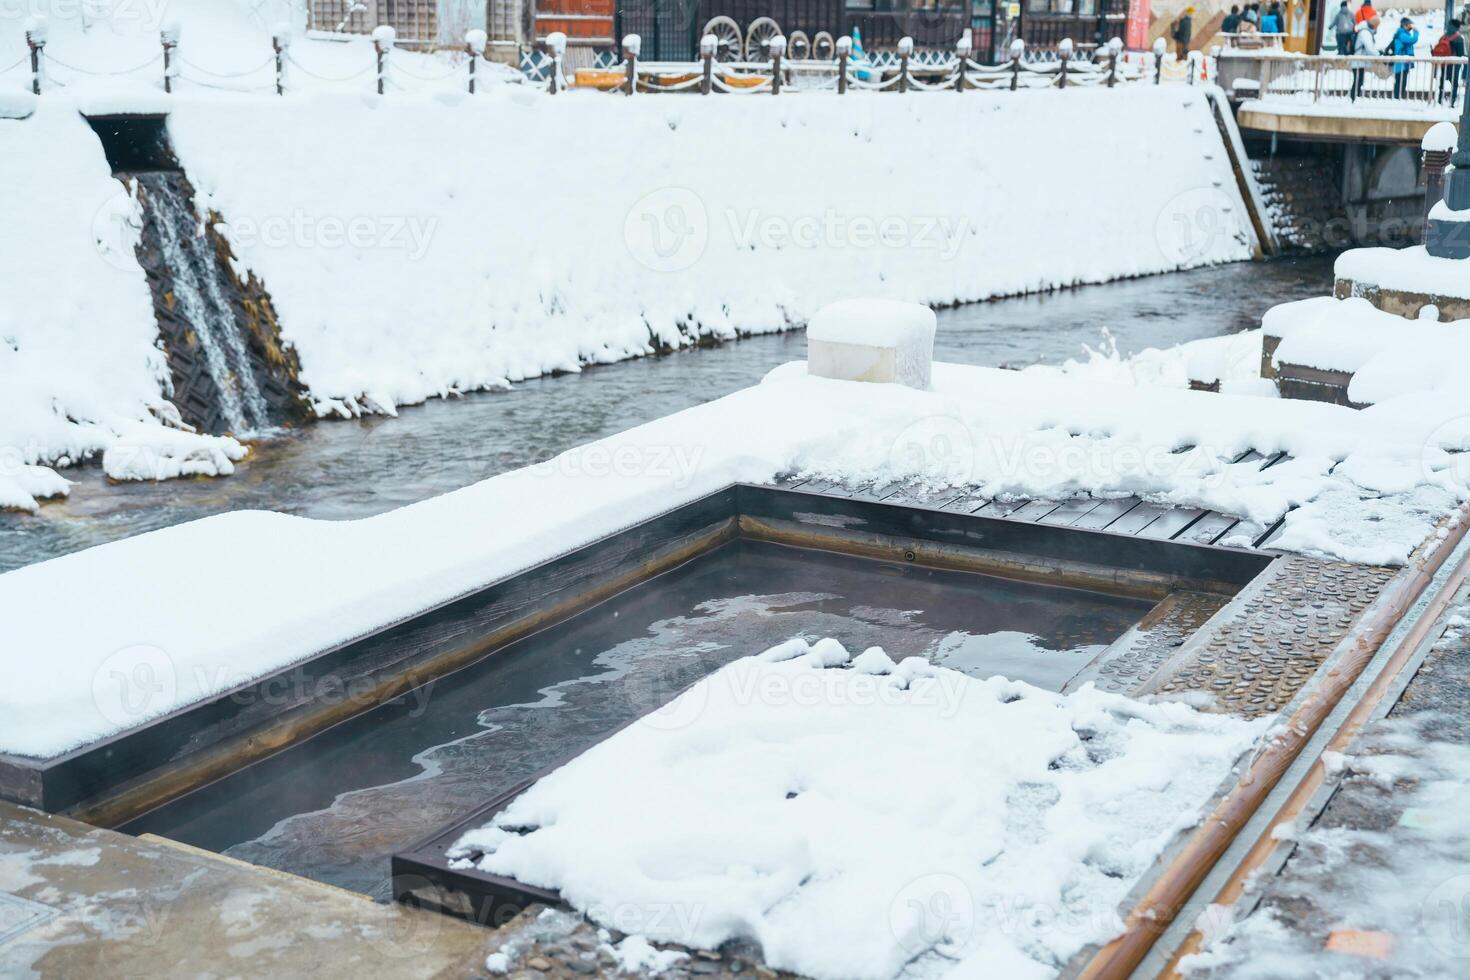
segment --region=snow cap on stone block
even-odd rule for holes
[[[852,299],[829,304],[820,309],[807,325],[808,373],[814,376],[843,380],[901,384],[922,390],[929,389],[936,323],[934,312],[925,305],[880,299]]]
[[[1455,124],[1445,121],[1441,121],[1429,129],[1422,141],[1422,150],[1426,152],[1438,152],[1453,151],[1457,148],[1458,134]]]

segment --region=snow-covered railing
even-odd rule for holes
[[[875,59],[855,60],[840,38],[835,58],[791,61],[781,57],[785,47],[776,43],[770,61],[721,62],[716,59],[717,45],[702,43],[700,62],[643,62],[625,52],[624,63],[604,70],[587,72],[582,84],[625,95],[646,92],[679,92],[697,90],[704,94],[779,94],[783,91],[866,91],[917,92],[1084,87],[1113,87],[1121,84],[1160,80],[1157,63],[1129,61],[1119,40],[1081,56],[1072,44],[1064,42],[1050,60],[1032,59],[1021,42],[1012,45],[1010,60],[998,65],[982,65],[973,60],[968,43],[957,44],[955,52],[917,57],[908,38],[901,40],[896,57],[878,63]],[[1193,77],[1191,72],[1179,72],[1179,80]]]
[[[1294,56],[1277,53],[1252,56],[1237,51],[1219,60],[1218,68],[1221,84],[1239,97],[1306,104],[1337,103],[1346,106],[1361,102],[1423,108],[1457,105],[1467,76],[1467,59],[1462,57],[1358,56],[1326,55]]]

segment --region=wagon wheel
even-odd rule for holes
[[[792,33],[788,40],[788,53],[791,59],[797,61],[805,61],[811,57],[812,45],[805,31],[797,30]]]
[[[717,40],[715,60],[722,63],[728,63],[741,60],[743,49],[742,36],[738,24],[731,17],[722,15],[713,18],[704,26],[703,35],[713,35]]]
[[[826,31],[818,31],[814,37],[812,43],[812,58],[821,61],[831,61],[835,56],[835,42],[832,35]]]
[[[753,21],[747,30],[745,41],[745,60],[749,62],[765,61],[769,59],[768,47],[770,39],[782,33],[775,19],[768,17],[761,17]]]

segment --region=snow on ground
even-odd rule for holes
[[[1258,329],[1193,341],[1166,348],[1147,348],[1126,357],[1120,355],[1114,339],[1105,329],[1102,345],[1097,349],[1085,344],[1085,360],[1070,359],[1060,365],[1032,365],[1022,370],[1026,374],[1075,377],[1120,384],[1188,388],[1192,382],[1220,385],[1222,393],[1276,397],[1275,385],[1260,376],[1262,331]]]
[[[492,83],[465,97],[462,55],[394,51],[388,96],[373,96],[369,43],[295,39],[288,96],[270,92],[269,27],[294,6],[187,0],[165,8],[182,26],[178,91],[162,94],[157,33],[164,12],[146,3],[116,9],[84,31],[78,18],[52,17],[46,86],[30,119],[0,119],[0,181],[19,188],[0,261],[0,372],[23,380],[0,385],[0,446],[20,447],[28,464],[67,463],[103,452],[124,422],[144,421],[169,392],[144,277],[130,253],[137,212],[77,112],[168,111],[169,131],[203,206],[219,209],[240,266],[263,279],[321,413],[349,415],[647,353],[661,346],[796,326],[826,301],[862,295],[944,304],[1250,257],[1247,222],[1202,92],[1184,87],[976,94],[971,98],[801,94],[779,100],[683,97],[622,99],[588,91],[551,97],[532,86]],[[4,21],[0,37],[0,90],[22,91],[29,81],[20,23]],[[1056,131],[1112,146],[1077,181],[1076,155],[1053,152]],[[1116,210],[1077,209],[1097,186],[1109,186]]]
[[[823,980],[886,980],[898,975],[1048,977],[1088,943],[1105,941],[1121,929],[1117,906],[1174,835],[1187,827],[1265,726],[1172,703],[1147,704],[1088,688],[1063,696],[999,677],[979,681],[913,657],[875,673],[876,647],[864,654],[870,669],[848,669],[849,653],[831,638],[810,646],[800,638],[731,664],[537,783],[486,826],[467,835],[449,856],[528,884],[556,888],[572,905],[595,916],[611,909],[678,909],[678,913],[648,918],[647,938],[711,949],[735,937],[756,942],[767,965]]]
[[[1334,265],[1335,276],[1340,279],[1351,279],[1356,283],[1444,297],[1470,297],[1470,276],[1465,272],[1465,261],[1441,258],[1429,255],[1422,245],[1403,249],[1377,248],[1352,249],[1339,256]]]
[[[0,613],[11,649],[48,651],[12,663],[0,699],[0,751],[46,757],[278,669],[736,482],[764,482],[786,472],[972,488],[979,493],[1062,498],[1077,494],[1127,495],[1215,509],[1264,523],[1299,505],[1288,517],[1282,546],[1354,561],[1401,563],[1467,495],[1470,473],[1459,462],[1470,443],[1470,396],[1454,388],[1403,396],[1360,412],[1332,405],[1109,383],[936,363],[932,391],[811,378],[799,362],[774,371],[764,383],[452,493],[360,521],[327,522],[254,511],[229,513],[130,538],[0,575]],[[235,615],[235,603],[285,567],[299,573],[248,616]],[[220,559],[186,578],[169,577],[166,600],[157,586],[182,552]],[[1228,462],[1250,449],[1293,456],[1268,470]],[[128,687],[136,677],[150,680],[141,692]]]

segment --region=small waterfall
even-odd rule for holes
[[[176,172],[137,173],[145,216],[145,234],[155,232],[159,259],[168,277],[174,313],[192,335],[201,356],[202,366],[216,390],[218,414],[223,427],[237,434],[260,431],[273,426],[272,412],[258,378],[249,345],[230,295],[237,289],[222,266],[213,238],[205,232],[192,203],[192,193],[183,175]]]

